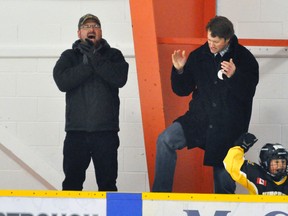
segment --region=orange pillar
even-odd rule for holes
[[[181,98],[175,95],[171,90],[170,75],[172,65],[171,60],[171,55],[174,49],[184,49],[188,53],[197,47],[194,45],[182,45],[180,46],[158,43],[157,38],[162,37],[206,37],[205,26],[209,19],[215,16],[215,0],[147,0],[130,0],[132,22],[135,52],[138,78],[145,144],[150,187],[152,186],[154,175],[156,144],[158,135],[168,126],[172,123],[174,119],[183,114],[187,110],[189,101],[191,97]],[[213,188],[212,184],[211,169],[202,165],[203,159],[203,152],[198,149],[188,151],[185,149],[178,152],[178,157],[173,192],[212,192]]]

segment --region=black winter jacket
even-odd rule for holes
[[[223,166],[223,160],[229,149],[236,139],[242,134],[248,130],[251,114],[253,98],[259,78],[259,67],[257,62],[253,55],[246,48],[239,44],[236,35],[231,39],[229,51],[221,59],[227,61],[231,58],[236,66],[236,71],[232,77],[228,78],[224,76],[224,80],[220,80],[217,76],[218,69],[215,63],[214,54],[211,53],[207,42],[197,49],[190,53],[186,63],[182,74],[178,74],[173,66],[171,76],[172,88],[175,93],[180,96],[187,96],[192,93],[193,98],[189,104],[189,110],[182,116],[175,120],[180,122],[183,128],[188,148],[198,147],[205,150],[204,159],[204,165],[215,166]]]
[[[112,131],[119,131],[119,106],[120,102],[118,93],[120,88],[126,84],[129,66],[121,52],[119,50],[110,47],[106,40],[102,39],[101,44],[101,48],[94,54],[94,58],[84,65],[83,60],[83,55],[76,46],[81,40],[76,41],[73,45],[73,49],[68,49],[62,53],[54,68],[53,73],[54,79],[60,91],[66,92],[66,120],[65,131],[84,131],[88,132],[114,130]]]

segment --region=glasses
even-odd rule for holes
[[[93,24],[95,25],[83,25],[82,24],[81,29],[88,30],[91,28],[96,29],[100,28],[102,27],[98,24]]]

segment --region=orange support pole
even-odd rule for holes
[[[154,173],[156,146],[157,137],[164,129],[172,123],[174,119],[183,114],[187,109],[190,97],[182,98],[175,95],[171,90],[170,75],[172,65],[171,58],[172,52],[176,49],[185,49],[188,54],[199,45],[178,45],[159,43],[158,38],[175,37],[182,37],[187,38],[196,37],[201,38],[206,37],[205,25],[211,18],[215,16],[216,8],[215,0],[147,0],[130,0],[130,6],[133,30],[134,43],[140,95],[140,100],[144,133],[146,155],[148,168],[149,182],[151,188],[154,178]],[[198,149],[188,151],[184,149],[178,152],[178,159],[174,182],[173,192],[203,192],[207,193],[212,192],[213,187],[211,173],[211,169],[202,165],[203,159],[203,151]]]
[[[157,42],[156,28],[154,18],[153,0],[131,0],[130,2],[132,22],[136,61],[140,100],[144,133],[144,137],[148,171],[150,185],[151,187],[154,176],[155,145],[158,134],[165,128],[165,122],[163,110],[163,104],[161,83],[159,70],[159,64]]]
[[[245,46],[266,46],[283,47],[287,47],[288,45],[288,40],[284,39],[241,39],[240,37],[239,42],[239,43]],[[158,39],[157,40],[159,44],[164,44],[177,45],[175,44],[182,45],[201,45],[207,41],[207,37],[203,38],[186,38],[182,37],[180,38],[172,37],[174,38],[168,37],[158,37]]]

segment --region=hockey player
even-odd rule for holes
[[[234,180],[243,186],[248,190],[250,194],[282,195],[288,195],[288,182],[287,178],[288,166],[287,162],[288,158],[288,152],[282,145],[277,143],[275,144],[268,143],[264,145],[261,149],[259,157],[259,164],[246,160],[245,161],[244,155],[253,145],[258,140],[253,134],[249,133],[245,133],[235,142],[234,147],[230,148],[224,160],[224,164],[225,168],[229,173]]]

